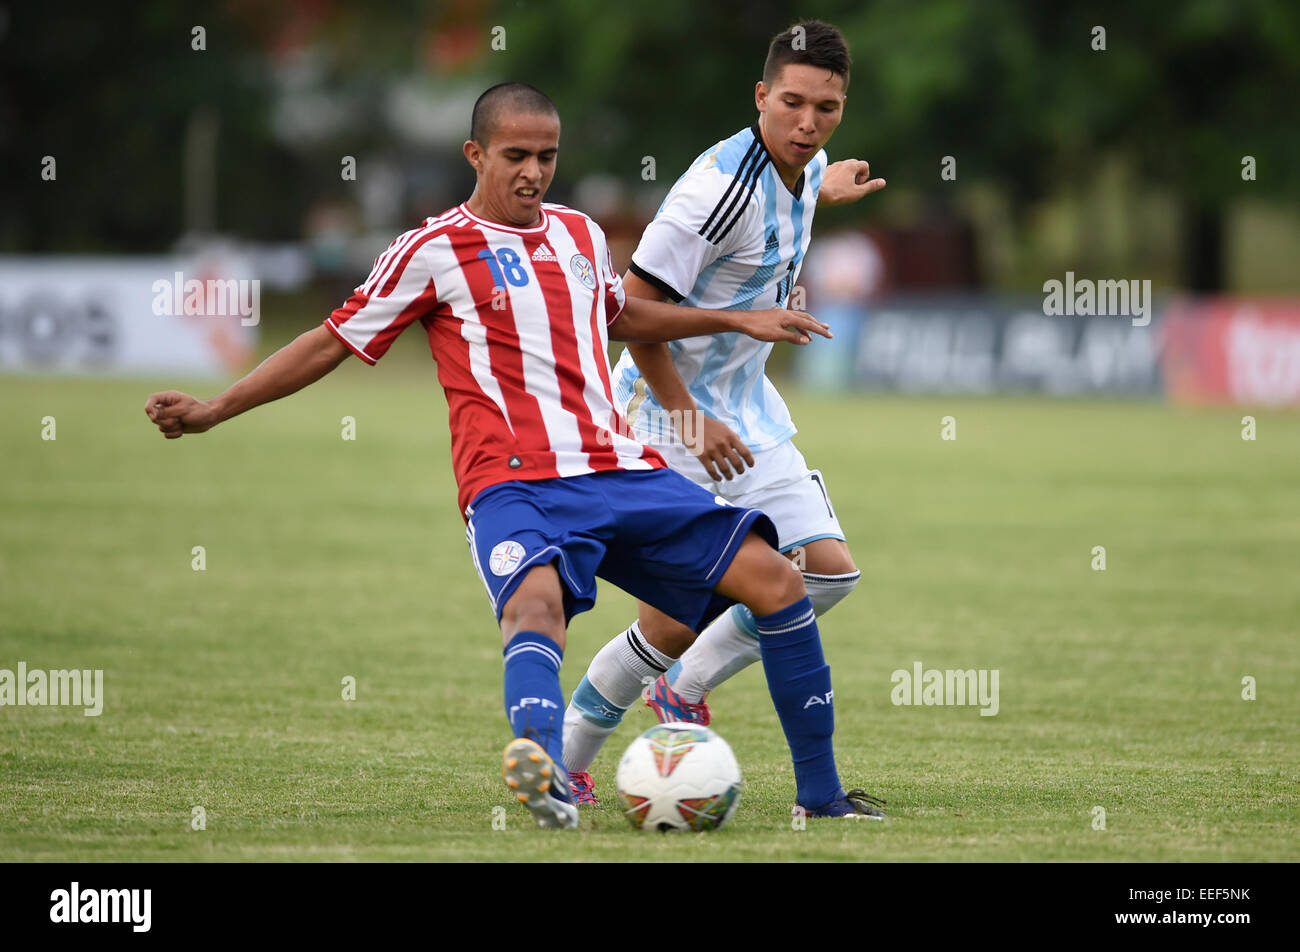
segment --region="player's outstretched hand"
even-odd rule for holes
[[[831,206],[849,204],[885,187],[886,181],[882,178],[871,179],[869,162],[855,159],[837,161],[827,166],[822,185],[818,195],[818,206]]]
[[[829,330],[829,326],[817,320],[807,313],[780,308],[750,312],[747,316],[745,328],[746,333],[753,338],[764,341],[787,341],[798,344],[808,344],[811,339],[810,334],[817,334],[829,339],[833,336]]]
[[[755,464],[753,455],[746,445],[732,429],[723,423],[708,416],[697,409],[681,415],[674,414],[674,421],[677,426],[678,434],[689,451],[696,456],[714,481],[730,480]]]
[[[215,411],[210,405],[187,394],[176,391],[153,393],[146,401],[145,413],[168,440],[178,438],[187,433],[203,433],[217,423]]]

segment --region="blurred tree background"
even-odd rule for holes
[[[800,16],[824,18],[844,30],[855,63],[845,118],[828,149],[832,158],[865,157],[890,186],[866,204],[819,215],[819,229],[850,226],[889,230],[905,261],[899,283],[1030,289],[1063,270],[1152,277],[1166,289],[1295,292],[1300,254],[1300,5],[1290,0],[1189,0],[1180,3],[875,0],[798,5],[777,0],[708,4],[685,0],[613,8],[588,0],[358,4],[317,0],[281,4],[242,0],[190,5],[144,0],[125,10],[35,3],[0,5],[0,252],[166,252],[184,236],[216,234],[246,241],[327,243],[330,235],[392,235],[468,196],[474,182],[460,154],[473,100],[487,85],[507,78],[533,82],[555,97],[564,120],[560,169],[552,193],[635,235],[680,171],[706,147],[754,120],[753,92],[770,38]],[[40,178],[45,155],[58,162],[55,181]],[[346,156],[356,159],[356,181],[340,175]],[[940,177],[944,156],[954,159],[955,181]]]

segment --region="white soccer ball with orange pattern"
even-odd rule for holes
[[[653,727],[634,740],[621,758],[616,775],[617,792],[625,814],[636,829],[661,831],[680,830],[701,832],[717,829],[729,820],[739,806],[742,777],[739,765],[729,745],[713,730],[696,724],[671,722]]]

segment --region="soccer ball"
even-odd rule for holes
[[[733,815],[739,804],[742,779],[739,765],[729,745],[715,732],[706,727],[682,722],[670,722],[655,726],[633,741],[620,760],[616,776],[617,792],[625,814],[635,828],[645,830],[687,830],[700,832],[718,829]]]

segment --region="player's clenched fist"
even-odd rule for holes
[[[209,405],[187,394],[176,391],[166,391],[151,395],[146,402],[145,413],[168,439],[178,438],[187,433],[201,433],[211,428],[217,421],[215,413]]]

